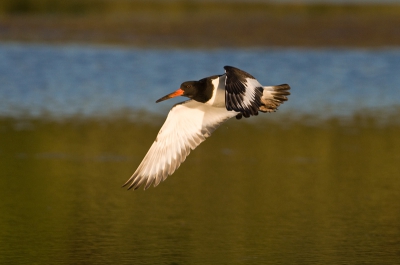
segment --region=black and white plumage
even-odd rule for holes
[[[156,186],[174,172],[186,158],[190,152],[208,137],[221,123],[235,116],[239,119],[243,116],[248,117],[258,115],[258,111],[265,112],[276,111],[278,106],[288,99],[290,86],[286,84],[275,86],[263,86],[251,75],[235,67],[225,66],[225,74],[212,76],[196,81],[183,82],[178,90],[161,98],[157,102],[178,96],[185,96],[191,99],[177,104],[170,111],[166,120],[159,132],[156,139],[135,172],[123,186],[129,185],[129,189],[136,189],[145,183],[145,190],[152,185]]]
[[[239,69],[229,66],[225,66],[226,73],[225,88],[225,103],[227,111],[236,111],[241,113],[246,117],[253,115],[258,115],[259,108],[262,104],[261,100],[263,93],[263,88],[261,84],[251,75]]]

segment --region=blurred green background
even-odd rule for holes
[[[120,119],[104,120],[72,120],[56,121],[0,119],[1,167],[0,190],[1,196],[0,241],[1,263],[73,264],[132,264],[288,264],[395,264],[399,259],[399,251],[400,192],[399,165],[400,125],[378,125],[374,119],[359,116],[345,124],[334,118],[316,126],[300,120],[285,124],[273,122],[253,123],[229,121],[216,131],[214,135],[193,152],[177,172],[156,188],[128,192],[119,187],[133,170],[148,149],[160,126]]]
[[[0,105],[22,102],[33,104],[18,115],[6,115],[13,111],[0,109],[0,264],[394,264],[400,264],[400,110],[383,99],[399,97],[396,81],[379,86],[375,84],[395,77],[383,74],[375,77],[375,70],[400,63],[372,51],[389,49],[396,56],[400,51],[400,4],[390,3],[263,2],[76,0],[1,0],[0,5]],[[117,78],[117,72],[129,75],[146,67],[136,53],[145,52],[147,61],[158,60],[151,75],[166,93],[154,95],[155,100],[177,87],[183,80],[170,81],[165,75],[177,75],[175,64],[191,63],[178,70],[189,80],[196,77],[204,65],[210,68],[214,61],[205,61],[196,69],[200,55],[190,56],[200,50],[209,50],[219,64],[228,57],[225,51],[266,49],[272,55],[266,59],[300,57],[291,68],[281,64],[266,74],[271,79],[277,71],[300,82],[291,84],[293,94],[277,113],[246,119],[227,121],[193,152],[176,172],[156,188],[128,192],[120,187],[134,171],[154,140],[171,104],[160,114],[145,110],[118,110],[107,115],[79,115],[93,101],[100,101],[107,112],[107,89],[84,78],[100,78],[104,73],[120,91],[135,90],[135,98],[124,99],[129,93],[121,94],[120,101],[140,101],[145,92],[159,87],[148,87],[145,81],[129,88],[125,79]],[[302,88],[301,81],[327,77],[311,67],[319,56],[309,56],[309,51],[320,51],[320,56],[333,61],[340,51],[369,63],[359,66],[363,71],[337,67],[333,73],[366,89],[361,91],[338,81],[328,93],[320,95],[321,87]],[[318,97],[330,98],[337,93],[343,93],[343,97],[368,101],[363,95],[363,91],[381,105],[375,108],[354,111],[344,117],[330,114],[329,109],[319,105]],[[72,115],[61,118],[48,112],[34,112],[34,107],[51,105],[54,111],[67,105],[78,110]],[[304,114],[300,109],[285,112],[285,108],[307,98],[306,107],[315,109],[314,114]],[[66,102],[69,78],[83,87],[72,91],[78,95]],[[46,70],[59,64],[61,71],[73,68],[66,76]],[[155,50],[163,50],[177,57],[164,59]],[[28,74],[36,68],[43,78],[34,79]],[[245,53],[239,67],[252,65]],[[369,86],[365,81],[367,72],[375,82]],[[107,65],[109,54],[120,57]],[[17,61],[15,70],[3,62]],[[84,104],[73,102],[77,98],[83,98]],[[341,109],[333,99],[331,107]],[[274,49],[288,51],[276,55]],[[265,66],[253,65],[253,70]],[[104,53],[90,53],[99,49]],[[134,64],[133,70],[125,64]]]
[[[395,2],[391,4],[378,2],[366,4],[350,2],[344,3],[331,3],[307,2],[293,3],[237,1],[143,1],[109,0],[73,0],[69,1],[57,0],[3,0],[0,4],[0,40],[19,40],[28,41],[102,43],[132,45],[146,47],[222,47],[275,46],[304,46],[308,47],[335,46],[367,47],[388,46],[395,46],[400,44],[398,29],[400,22],[400,5]]]

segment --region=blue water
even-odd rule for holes
[[[287,83],[291,85],[292,91],[289,101],[280,107],[280,112],[286,112],[302,115],[314,114],[326,117],[351,115],[358,112],[389,112],[400,107],[400,48],[370,50],[352,49],[217,49],[213,50],[145,49],[92,46],[56,46],[25,44],[0,44],[0,116],[16,117],[25,116],[39,117],[44,116],[57,117],[80,116],[111,116],[124,111],[144,110],[156,113],[161,113],[183,98],[156,104],[155,100],[177,89],[183,81],[200,79],[207,76],[223,73],[223,65],[233,65],[252,74],[264,85]]]

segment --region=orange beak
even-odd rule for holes
[[[157,100],[156,103],[172,98],[183,95],[184,93],[184,91],[180,88],[174,92],[171,93]]]

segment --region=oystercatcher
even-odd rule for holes
[[[271,112],[276,111],[278,106],[288,99],[290,86],[286,84],[271,86],[263,86],[250,74],[235,67],[225,66],[225,74],[212,76],[196,81],[189,81],[182,83],[179,89],[159,99],[156,103],[178,96],[184,96],[190,99],[175,105],[170,111],[154,142],[136,171],[123,186],[129,185],[128,189],[136,189],[146,182],[144,189],[148,188],[153,182],[155,187],[175,171],[190,153],[194,149],[210,135],[220,124],[229,119],[236,116],[237,119],[258,115],[258,112]]]

